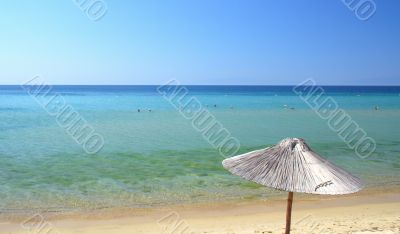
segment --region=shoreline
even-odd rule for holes
[[[174,223],[183,224],[178,227],[183,229],[187,226],[190,230],[183,233],[281,233],[284,226],[286,202],[285,198],[281,197],[276,199],[247,201],[233,201],[183,205],[177,205],[153,208],[131,209],[133,208],[98,210],[82,214],[64,214],[56,215],[42,214],[43,220],[62,233],[167,233]],[[379,193],[367,190],[356,194],[333,196],[307,195],[295,194],[293,206],[292,233],[311,233],[318,230],[329,234],[329,230],[337,232],[339,227],[341,233],[365,233],[383,231],[380,233],[400,233],[400,188],[396,187]],[[22,228],[21,224],[27,219],[12,218],[0,219],[0,233],[26,233],[27,230]]]
[[[29,210],[22,210],[19,212],[0,212],[0,221],[19,222],[25,220],[34,214],[40,214],[51,220],[58,220],[79,218],[80,219],[108,219],[117,217],[122,218],[166,210],[179,210],[206,209],[212,207],[220,208],[229,207],[243,206],[255,204],[267,204],[273,206],[282,203],[286,204],[287,195],[287,191],[279,191],[270,189],[279,193],[267,198],[243,198],[229,199],[225,201],[204,201],[170,204],[165,204],[148,207],[108,207],[92,209],[63,211]],[[361,199],[360,201],[367,201],[371,203],[378,202],[392,201],[391,195],[400,197],[400,186],[383,186],[381,187],[369,187],[364,189],[357,193],[338,195],[322,195],[299,193],[294,193],[294,202],[309,203],[311,202],[338,201],[345,204],[351,205],[354,199]],[[323,206],[328,206],[329,203]],[[389,200],[384,199],[385,197]]]

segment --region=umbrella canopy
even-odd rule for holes
[[[286,138],[274,146],[264,149],[254,151],[226,159],[222,162],[223,166],[233,174],[237,175],[243,178],[257,183],[263,185],[277,189],[292,192],[297,192],[317,194],[332,194],[330,195],[353,193],[358,191],[362,188],[362,184],[361,180],[326,160],[310,149],[303,139],[297,138]]]
[[[293,196],[293,192],[297,192],[317,194],[344,194],[357,192],[362,188],[362,184],[361,180],[342,169],[327,161],[310,149],[303,139],[297,138],[286,138],[274,146],[262,150],[258,150],[226,159],[222,162],[223,166],[233,174],[266,186],[281,190],[288,191],[288,195],[286,215],[286,223],[285,234],[290,234],[291,226],[291,216]]]

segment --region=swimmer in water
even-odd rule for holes
[[[374,108],[377,112],[379,110],[379,106],[375,106]]]

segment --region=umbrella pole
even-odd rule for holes
[[[286,218],[286,227],[285,234],[290,234],[291,218],[292,205],[293,197],[293,192],[289,192],[288,195],[287,205]]]

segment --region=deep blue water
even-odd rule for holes
[[[211,94],[213,93],[218,94],[225,93],[223,94],[252,95],[276,94],[287,95],[295,95],[292,90],[294,86],[261,85],[260,86],[246,85],[185,85],[190,91],[195,92]],[[52,90],[63,93],[67,95],[81,92],[84,93],[143,93],[158,94],[157,89],[158,85],[54,85]],[[400,86],[321,86],[327,94],[332,95],[361,94],[400,95]],[[0,85],[0,94],[15,93],[25,93],[20,85]]]

